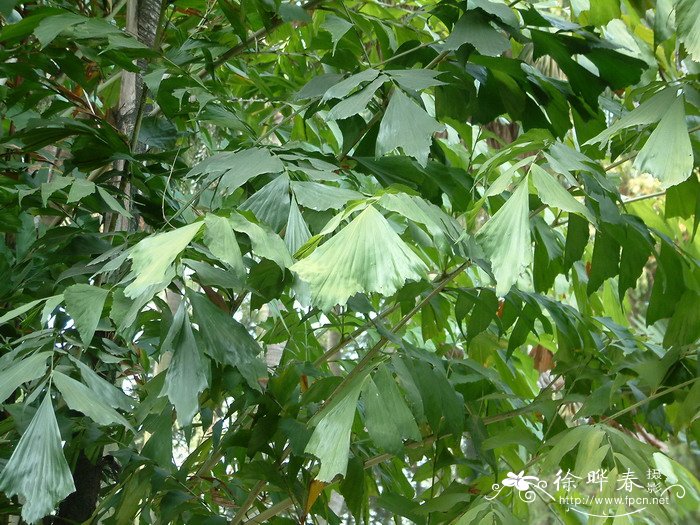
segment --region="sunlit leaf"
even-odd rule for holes
[[[421,260],[401,239],[394,231],[386,220],[374,207],[370,206],[363,211],[347,226],[318,248],[309,256],[294,264],[291,268],[300,278],[310,286],[312,302],[322,309],[328,309],[337,304],[345,304],[348,298],[359,292],[377,292],[385,296],[393,294],[406,280],[420,280],[425,273],[427,267]]]
[[[341,398],[320,417],[312,435],[306,447],[304,452],[314,455],[320,460],[321,468],[314,478],[322,482],[330,482],[338,475],[344,476],[346,472],[348,461],[351,429],[357,405],[363,382],[359,380],[352,388],[348,389]]]
[[[477,240],[490,260],[496,282],[496,294],[503,297],[517,281],[522,271],[531,264],[533,255],[528,215],[529,211],[528,182],[526,177],[505,203],[478,232]]]
[[[130,298],[136,298],[150,286],[159,284],[174,277],[172,265],[175,259],[185,248],[199,231],[203,223],[197,222],[168,232],[150,236],[140,242],[130,250],[128,257],[132,262],[132,267],[129,276],[135,279],[124,290],[124,294]]]

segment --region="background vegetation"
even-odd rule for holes
[[[700,2],[692,0],[400,1],[174,0],[1,0],[0,112],[0,523],[56,523],[464,523],[697,523],[700,506],[698,340],[700,336],[699,147]],[[676,484],[671,505],[652,505],[630,517],[606,518],[639,509],[624,505],[562,505],[558,496],[590,494],[587,473],[600,471],[608,476],[601,493],[648,496]],[[513,481],[518,472],[546,480],[554,501]],[[576,488],[554,485],[558,471],[583,477]],[[618,488],[631,471],[637,478],[629,492]]]

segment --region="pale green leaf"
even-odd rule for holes
[[[6,313],[0,317],[0,324],[5,323],[23,314],[30,310],[35,306],[45,300],[43,299],[38,299],[25,304],[18,307]]]
[[[113,408],[118,408],[127,412],[131,411],[133,407],[133,400],[113,384],[99,376],[92,368],[74,357],[70,356],[72,361],[76,364],[80,371],[82,379],[87,385],[95,396],[99,398],[102,402]]]
[[[71,203],[79,201],[85,197],[92,194],[96,191],[96,185],[91,181],[83,179],[75,179],[72,184],[67,197],[67,203]]]
[[[87,21],[84,17],[70,13],[66,13],[48,17],[41,21],[34,31],[34,34],[41,45],[42,49],[52,42],[59,34],[75,25]]]
[[[339,74],[330,73],[313,77],[308,83],[303,86],[301,90],[297,93],[295,98],[298,100],[321,97],[329,89],[334,86],[343,79],[343,76]]]
[[[342,38],[353,26],[351,23],[346,20],[334,15],[327,15],[324,21],[321,25],[322,28],[330,33],[332,38],[333,48],[332,52],[334,54],[338,43]]]
[[[28,523],[34,523],[52,512],[58,503],[75,491],[73,479],[62,449],[62,440],[51,402],[50,393],[46,395],[27,429],[21,437],[9,460],[0,474],[0,489],[10,497],[18,495],[25,501],[22,507],[22,519]]]
[[[518,18],[514,13],[512,8],[506,5],[511,2],[504,2],[485,0],[469,0],[467,4],[467,9],[474,9],[479,8],[490,14],[492,14],[500,19],[504,23],[513,27],[518,27],[519,23]]]
[[[331,482],[339,474],[344,477],[347,469],[351,430],[359,396],[363,382],[359,381],[351,388],[332,406],[320,418],[304,451],[320,459],[321,467],[315,478],[323,482]]]
[[[675,16],[679,38],[684,44],[688,53],[692,56],[694,60],[700,62],[700,3],[696,0],[675,0]]]
[[[345,98],[354,89],[364,82],[371,82],[379,75],[379,71],[374,69],[368,69],[338,82],[325,92],[322,98],[322,102],[337,98]]]
[[[381,366],[373,378],[367,380],[362,395],[365,412],[365,423],[371,439],[380,447],[392,453],[400,453],[403,447],[403,438],[417,441],[421,439],[420,431],[412,414],[401,395],[395,380],[385,366]]]
[[[427,112],[408,97],[400,90],[396,90],[392,96],[386,111],[381,121],[376,144],[376,153],[378,157],[401,147],[406,155],[416,158],[422,166],[426,166],[433,134],[444,130],[444,126],[431,117]]]
[[[112,195],[101,187],[97,185],[97,189],[99,194],[108,206],[110,209],[127,218],[132,218],[132,216]]]
[[[45,304],[43,310],[42,308],[41,321],[42,325],[46,325],[56,307],[64,300],[64,295],[60,294],[48,298],[45,300]]]
[[[518,170],[527,165],[528,166],[534,162],[536,156],[530,156],[510,166],[504,170],[488,188],[484,195],[486,197],[491,197],[500,194],[507,189],[516,175],[519,175]]]
[[[175,408],[178,422],[181,426],[189,425],[199,408],[198,394],[207,387],[206,370],[206,363],[196,343],[189,318],[187,315],[185,301],[182,301],[178,310],[175,315],[171,326],[162,344],[162,351],[172,351],[172,357],[166,375],[163,393],[166,394]]]
[[[591,213],[582,202],[577,200],[551,175],[537,164],[531,165],[531,173],[534,185],[543,203],[555,208],[572,213],[577,213],[585,217],[591,222],[595,223],[595,219]]]
[[[39,378],[43,376],[46,370],[46,359],[52,355],[52,352],[41,352],[24,358],[15,362],[10,366],[0,372],[0,403],[2,403],[22,384]]]
[[[506,295],[525,267],[529,266],[532,261],[533,253],[529,225],[528,182],[526,177],[506,202],[486,223],[477,234],[477,240],[490,260],[497,285],[496,294],[501,297]]]
[[[85,385],[58,371],[54,371],[52,375],[53,382],[61,393],[66,404],[72,409],[81,412],[100,425],[104,425],[119,424],[133,430],[127,420],[115,410],[103,401],[98,395]]]
[[[253,251],[256,255],[273,261],[279,265],[282,270],[292,265],[293,260],[284,242],[281,237],[270,230],[259,225],[249,221],[244,217],[237,213],[233,213],[230,218],[233,229],[246,234],[250,239]]]
[[[169,280],[174,275],[171,266],[178,255],[183,251],[198,232],[203,223],[197,222],[168,232],[149,236],[141,241],[129,251],[128,257],[132,262],[132,267],[128,278],[136,278],[123,290],[126,296],[133,299],[142,294],[148,287],[160,284],[166,280],[166,273]]]
[[[229,266],[235,275],[240,278],[244,277],[246,273],[240,249],[236,239],[235,234],[228,219],[211,214],[208,214],[205,218],[205,227],[204,242],[214,256]]]
[[[311,236],[311,234],[295,200],[297,199],[292,199],[286,227],[284,240],[291,254],[293,254],[304,244],[308,241]]]
[[[360,193],[353,190],[322,184],[317,182],[291,181],[291,188],[299,205],[303,207],[319,211],[323,211],[331,209],[339,209],[346,205],[347,201],[361,199],[365,197]]]
[[[404,89],[411,91],[421,91],[428,88],[446,84],[436,78],[442,72],[425,69],[402,69],[400,70],[386,70],[385,73],[387,74]]]
[[[661,181],[662,187],[667,188],[680,183],[689,178],[692,172],[694,159],[690,138],[686,123],[683,97],[678,97],[673,101],[656,128],[649,137],[644,146],[635,159],[634,166],[642,172],[650,173]]]
[[[54,193],[70,185],[73,179],[68,177],[54,176],[51,181],[41,184],[41,198],[44,206],[46,206],[49,198]]]
[[[466,43],[471,44],[479,53],[489,56],[498,56],[510,49],[510,43],[504,33],[492,26],[488,18],[478,11],[468,11],[458,20],[449,36],[445,42],[445,50],[456,50]]]
[[[340,120],[345,119],[362,112],[372,99],[375,93],[388,79],[385,75],[381,75],[358,92],[340,102],[329,111],[327,118],[331,120]]]
[[[622,130],[633,126],[648,125],[658,121],[662,118],[668,109],[673,103],[676,98],[675,89],[671,88],[667,88],[657,93],[633,110],[625,115],[592,139],[588,140],[584,145],[600,143],[601,144],[607,143],[611,138]]]
[[[312,303],[326,311],[337,304],[345,304],[348,298],[359,292],[365,293],[376,292],[386,296],[393,294],[408,280],[420,280],[428,269],[418,256],[405,244],[383,216],[374,207],[369,206],[338,233],[318,248],[309,256],[293,265],[291,269],[298,274],[299,278],[310,286]]]
[[[279,231],[284,225],[288,217],[290,203],[289,178],[285,173],[276,177],[244,202],[240,205],[239,209],[244,210],[250,210],[260,222],[267,224],[275,231]]]
[[[451,218],[438,207],[425,201],[423,198],[405,193],[386,193],[379,198],[378,204],[386,210],[395,212],[410,220],[424,225],[430,234],[438,238],[443,238],[448,232],[454,234],[459,235]]]
[[[251,148],[233,152],[222,152],[207,158],[190,171],[187,176],[191,177],[206,174],[205,182],[213,182],[217,177],[221,177],[219,184],[220,189],[225,193],[231,192],[253,178],[262,174],[273,173],[278,173],[284,170],[284,165],[278,157],[271,154],[266,148]]]
[[[65,289],[64,296],[66,310],[73,320],[84,344],[89,346],[101,316],[104,304],[109,292],[105,289],[85,284],[75,284]]]

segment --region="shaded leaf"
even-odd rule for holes
[[[403,447],[403,438],[417,441],[421,439],[421,435],[417,425],[401,394],[395,381],[385,366],[381,366],[373,378],[367,380],[362,395],[362,399],[365,410],[365,423],[371,438],[378,446],[392,453],[399,453]]]
[[[57,504],[75,491],[72,475],[63,453],[61,437],[51,402],[50,393],[46,395],[27,429],[21,437],[9,460],[0,474],[0,489],[10,497],[18,495],[25,500],[22,510],[22,518],[29,523],[35,523],[53,511]]]
[[[264,363],[257,357],[261,350],[259,345],[246,329],[230,315],[216,306],[203,295],[191,292],[188,296],[192,304],[194,319],[199,328],[198,334],[204,345],[204,351],[218,362],[236,367],[252,388],[260,389],[258,380],[265,377],[266,371]]]
[[[128,421],[111,407],[105,403],[89,388],[83,384],[55,370],[52,375],[53,382],[61,393],[66,404],[72,409],[83,413],[100,425],[109,425],[115,423],[119,424],[131,429],[131,426]]]
[[[66,311],[74,321],[83,342],[86,346],[90,344],[102,314],[103,307],[109,291],[98,287],[85,284],[76,284],[65,289],[64,296]]]
[[[167,394],[168,398],[175,408],[178,422],[182,427],[190,424],[199,407],[198,396],[207,387],[206,370],[206,364],[197,346],[186,309],[186,301],[181,301],[180,306],[174,317],[173,322],[161,346],[163,352],[168,351],[172,352],[173,356],[166,373],[163,394]]]
[[[0,403],[2,403],[22,384],[42,377],[46,371],[46,359],[52,355],[52,352],[40,352],[24,358],[15,362],[10,366],[0,371]]]
[[[426,166],[433,134],[444,130],[444,126],[438,122],[400,90],[396,90],[392,96],[381,122],[376,145],[376,155],[380,156],[401,147],[406,155],[416,158],[422,166]]]

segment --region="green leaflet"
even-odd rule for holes
[[[478,11],[470,10],[461,17],[455,25],[450,35],[445,42],[445,49],[450,50],[456,50],[466,43],[471,44],[479,53],[489,56],[498,56],[510,48],[510,43],[508,39],[501,31],[492,26],[488,18],[483,15]]]
[[[52,355],[52,352],[40,352],[24,358],[15,362],[10,366],[0,372],[0,403],[2,403],[22,384],[34,380],[43,376],[46,371],[46,359]]]
[[[675,0],[675,16],[679,37],[684,44],[688,53],[692,56],[695,61],[700,61],[700,3],[695,0]]]
[[[289,178],[285,173],[274,178],[272,181],[256,192],[239,207],[240,210],[251,210],[259,221],[268,225],[275,231],[279,231],[284,225],[287,219],[290,205]]]
[[[52,194],[68,186],[72,183],[72,179],[67,177],[56,176],[49,182],[43,183],[41,186],[41,197],[43,205],[47,207],[48,200]]]
[[[278,235],[267,228],[251,222],[241,215],[234,212],[229,219],[234,230],[240,232],[245,233],[250,239],[252,246],[252,251],[258,256],[274,261],[283,270],[293,264],[293,260],[284,242]]]
[[[459,232],[451,217],[446,214],[438,207],[429,203],[422,198],[404,193],[386,193],[379,198],[378,204],[386,210],[395,212],[405,217],[410,220],[424,225],[429,233],[438,239],[443,239],[450,234],[454,234],[459,237]]]
[[[167,370],[163,392],[161,395],[166,394],[175,408],[178,422],[182,427],[190,424],[199,407],[198,396],[207,386],[206,370],[207,366],[195,340],[190,321],[186,311],[186,302],[182,300],[161,348],[162,352],[171,351],[173,355]]]
[[[183,251],[198,232],[203,223],[197,222],[168,232],[150,236],[140,242],[129,251],[128,258],[132,260],[132,268],[127,278],[136,278],[124,290],[124,294],[130,298],[135,299],[151,286],[159,284],[174,277],[174,271],[172,265],[176,257]]]
[[[675,90],[671,88],[665,88],[641,104],[632,111],[626,114],[620,119],[593,138],[587,141],[584,145],[595,144],[606,144],[611,138],[622,130],[630,127],[642,125],[648,125],[660,120],[676,99]]]
[[[585,217],[591,222],[595,223],[595,219],[591,213],[584,204],[577,200],[567,191],[566,191],[556,179],[537,164],[531,164],[531,173],[533,182],[543,203],[555,208],[572,213],[577,213]]]
[[[67,313],[72,317],[83,342],[87,346],[90,344],[102,314],[103,307],[109,291],[98,287],[85,284],[76,284],[65,289],[64,294],[64,299]]]
[[[111,194],[106,190],[99,186],[97,186],[98,193],[110,209],[119,214],[127,218],[132,218],[132,216]]]
[[[421,91],[430,87],[445,85],[445,83],[436,78],[442,72],[433,70],[421,69],[412,69],[400,70],[385,70],[385,73],[388,75],[405,90],[414,91]]]
[[[330,110],[327,118],[331,120],[340,120],[345,119],[362,112],[373,98],[375,93],[388,79],[385,75],[381,75],[358,92],[349,97],[344,99]]]
[[[45,300],[43,299],[38,299],[25,304],[18,307],[5,313],[4,315],[0,317],[0,324],[5,323],[17,317],[30,310],[35,306]]]
[[[420,431],[411,412],[402,397],[395,380],[385,366],[380,366],[373,378],[367,380],[362,395],[365,412],[365,423],[371,438],[378,446],[392,453],[400,453],[403,447],[403,438],[417,441],[421,439]]]
[[[27,429],[21,437],[9,460],[0,474],[0,489],[10,497],[18,495],[25,500],[22,510],[22,518],[30,524],[36,522],[53,511],[56,505],[75,490],[71,472],[64,456],[61,443],[61,437],[48,392]]]
[[[424,168],[427,164],[428,156],[433,134],[444,130],[444,126],[438,122],[400,90],[396,90],[392,96],[381,122],[376,144],[376,156],[384,155],[400,147],[406,155],[416,158]]]
[[[496,294],[501,297],[508,293],[524,268],[530,265],[533,255],[529,224],[528,176],[526,177],[505,203],[486,223],[479,231],[477,235],[477,240],[490,260],[494,276],[496,280]]]
[[[693,151],[686,123],[683,97],[677,97],[669,107],[656,128],[649,137],[644,146],[635,159],[634,166],[642,172],[648,172],[660,180],[664,188],[679,184],[690,177],[693,167]]]
[[[347,391],[342,398],[329,408],[319,420],[309,441],[304,452],[314,455],[320,460],[321,466],[316,479],[322,482],[331,482],[339,473],[342,477],[346,473],[348,462],[351,430],[358,400],[364,381],[357,381],[354,386]]]
[[[291,202],[288,219],[286,224],[284,241],[288,248],[293,255],[303,245],[310,239],[311,234],[305,222],[297,204],[296,199],[293,198]]]
[[[85,197],[92,194],[96,191],[96,185],[91,181],[83,179],[75,179],[72,184],[67,197],[67,203],[71,203],[79,201]]]
[[[337,98],[343,99],[349,95],[351,91],[364,82],[371,82],[379,75],[379,71],[372,69],[368,69],[346,78],[343,80],[334,84],[331,88],[326,91],[321,100],[323,102]]]
[[[188,177],[206,175],[205,181],[211,182],[220,176],[219,188],[225,193],[229,193],[244,184],[249,180],[259,175],[269,173],[278,173],[284,170],[284,165],[278,157],[272,155],[267,149],[259,148],[251,148],[233,152],[221,152],[206,159],[188,173]]]
[[[240,249],[229,220],[209,213],[205,218],[205,228],[204,241],[207,246],[213,255],[229,266],[237,278],[244,278],[246,273]]]
[[[321,27],[331,34],[333,46],[333,52],[334,54],[338,43],[342,38],[353,26],[351,23],[344,19],[334,15],[327,15]]]
[[[199,328],[198,334],[207,354],[220,363],[236,367],[251,387],[257,389],[261,388],[257,380],[266,377],[266,369],[264,363],[257,357],[261,350],[258,344],[245,327],[236,321],[233,317],[216,306],[204,295],[197,293],[188,293],[192,306],[194,319]]]
[[[309,80],[296,95],[295,99],[300,100],[312,98],[319,98],[327,91],[343,79],[343,75],[337,74],[323,74],[314,77]]]
[[[59,34],[77,24],[86,22],[88,19],[84,17],[70,13],[47,17],[41,21],[34,31],[34,34],[43,48],[52,42]]]
[[[324,211],[330,209],[340,209],[350,200],[362,199],[364,196],[360,193],[353,190],[322,184],[317,182],[295,181],[291,181],[291,188],[297,201],[300,206],[318,211]]]
[[[69,357],[79,369],[83,380],[91,390],[94,396],[98,397],[102,402],[113,408],[118,408],[129,413],[133,407],[133,402],[131,398],[114,385],[101,377],[86,364],[71,356]]]
[[[675,311],[669,322],[667,330],[664,336],[663,342],[665,347],[691,345],[697,341],[700,337],[700,295],[694,291],[688,290],[682,294]]]
[[[391,227],[386,219],[373,207],[369,206],[338,233],[318,248],[310,256],[292,265],[291,270],[298,274],[299,278],[310,286],[312,303],[326,311],[337,304],[345,304],[349,297],[359,292],[377,292],[385,296],[393,294],[408,280],[420,280],[428,269],[421,260],[401,239]]]
[[[79,411],[86,415],[100,425],[109,425],[115,423],[122,425],[129,429],[133,430],[127,420],[106,403],[88,387],[72,378],[55,370],[52,375],[53,382],[61,393],[65,402],[71,409]]]

